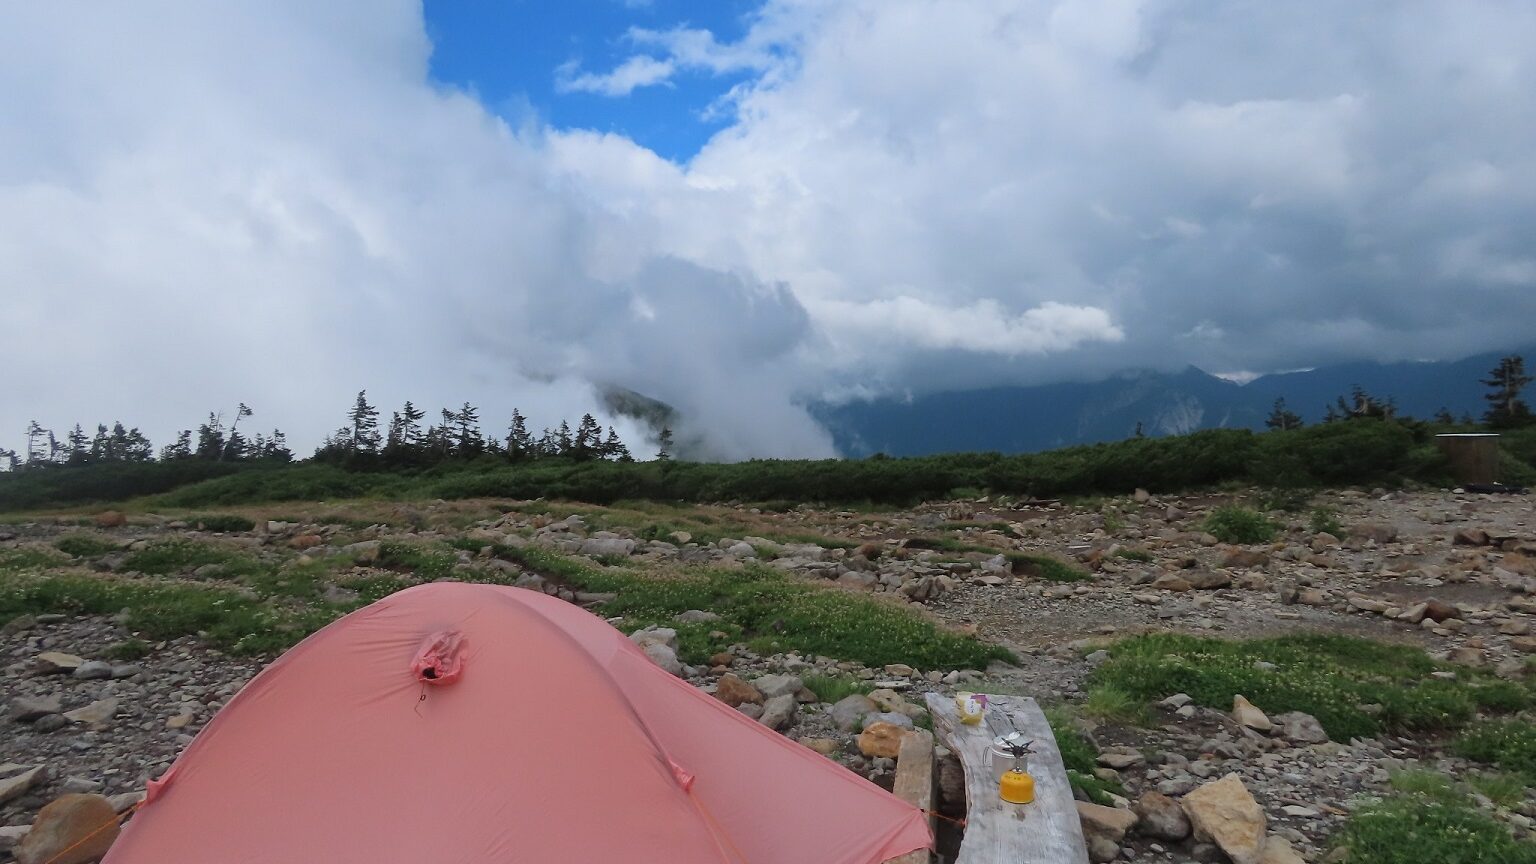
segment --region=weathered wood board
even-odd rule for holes
[[[898,756],[896,774],[892,791],[898,797],[926,812],[932,814],[935,774],[933,736],[925,730],[914,730],[903,737]],[[932,856],[926,848],[893,858],[890,864],[929,864]],[[934,826],[931,814],[929,818],[930,830]]]
[[[1032,698],[1011,696],[989,696],[990,710],[1008,714],[1019,732],[1035,742],[1028,769],[1035,781],[1035,802],[1018,806],[1002,801],[991,768],[990,752],[993,735],[986,725],[970,726],[960,724],[954,698],[929,692],[926,698],[937,735],[960,759],[964,768],[968,808],[964,838],[956,864],[1088,864],[1089,860],[1076,805],[1057,744],[1043,713]]]

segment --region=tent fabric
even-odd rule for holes
[[[836,764],[764,727],[656,666],[625,636],[585,610],[536,592],[496,585],[435,583],[407,589],[344,617],[290,650],[249,683],[210,723],[158,782],[105,859],[103,864],[362,864],[539,864],[543,862],[655,862],[659,864],[872,864],[932,845],[926,814]],[[428,680],[438,664],[452,675]]]

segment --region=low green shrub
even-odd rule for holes
[[[63,552],[74,557],[85,558],[95,558],[114,552],[119,548],[119,544],[98,536],[87,534],[72,534],[61,537],[55,541],[54,546]]]
[[[1536,724],[1526,718],[1516,717],[1481,721],[1464,730],[1452,743],[1452,751],[1457,755],[1494,766],[1503,771],[1518,773],[1536,782]]]
[[[1316,717],[1335,740],[1374,736],[1384,730],[1453,730],[1473,719],[1480,696],[1500,690],[1492,679],[1463,670],[1454,681],[1431,677],[1440,667],[1419,649],[1342,636],[1303,635],[1239,642],[1157,633],[1123,640],[1112,647],[1110,659],[1090,675],[1092,685],[1116,687],[1147,703],[1182,691],[1204,706],[1228,711],[1239,693],[1269,713],[1303,711]]]
[[[1308,527],[1312,533],[1326,533],[1338,537],[1344,537],[1345,528],[1338,518],[1337,509],[1331,506],[1320,506],[1312,509],[1309,515]]]
[[[131,552],[124,561],[123,569],[153,575],[162,575],[190,571],[206,564],[224,564],[236,557],[230,551],[211,544],[189,539],[170,539],[155,541],[140,549]]]
[[[850,695],[870,693],[874,688],[872,684],[847,676],[833,676],[817,674],[802,676],[804,686],[814,692],[821,703],[836,703]]]
[[[210,514],[185,517],[185,521],[193,525],[200,530],[219,533],[242,532],[254,530],[255,524],[252,520],[245,517],[233,514]]]
[[[1515,840],[1506,827],[1475,808],[1464,796],[1443,787],[1395,795],[1357,809],[1337,835],[1336,844],[1348,850],[1348,864],[1536,864],[1536,844]]]
[[[1205,530],[1222,542],[1236,544],[1258,544],[1270,542],[1277,532],[1278,527],[1261,513],[1241,506],[1228,506],[1218,508],[1207,517],[1204,524]]]
[[[1097,720],[1135,726],[1146,725],[1148,714],[1146,703],[1125,690],[1113,685],[1099,685],[1091,687],[1081,708],[1083,714]]]

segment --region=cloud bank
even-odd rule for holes
[[[10,4],[0,16],[0,289],[0,366],[6,369],[0,440],[9,444],[33,416],[49,426],[123,418],[161,439],[212,410],[243,400],[301,444],[313,444],[364,386],[382,406],[477,404],[493,430],[516,404],[540,426],[596,407],[593,387],[620,385],[676,404],[712,458],[828,454],[831,444],[800,406],[827,393],[954,388],[1098,374],[1133,365],[1265,370],[1360,358],[1447,357],[1529,340],[1536,313],[1536,89],[1536,7],[1514,0],[1252,4],[1102,0],[948,3],[931,0],[769,0],[738,43],[687,26],[630,32],[635,54],[611,70],[551,69],[561,87],[616,97],[684,75],[749,75],[715,106],[733,121],[686,164],[670,163],[621,135],[506,124],[471,95],[434,83],[417,2],[222,4],[217,11],[148,0],[100,7],[86,20],[58,4]]]

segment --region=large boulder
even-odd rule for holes
[[[1132,807],[1140,819],[1137,829],[1141,835],[1157,839],[1172,841],[1179,841],[1188,837],[1192,831],[1190,821],[1177,801],[1159,792],[1149,791],[1138,798]]]
[[[1266,837],[1267,821],[1264,812],[1242,782],[1240,775],[1232,773],[1216,781],[1205,784],[1184,796],[1181,804],[1192,825],[1196,838],[1214,843],[1236,864],[1260,864]]]
[[[830,712],[832,718],[839,728],[846,730],[851,730],[859,726],[865,716],[877,710],[876,704],[868,697],[862,694],[851,694],[834,704]]]
[[[793,695],[799,692],[804,685],[800,678],[792,675],[778,674],[761,676],[752,682],[754,687],[767,698],[771,698],[783,695]]]
[[[1139,818],[1133,811],[1079,801],[1075,802],[1083,831],[1086,836],[1099,835],[1118,845],[1130,829],[1135,826]]]
[[[674,649],[662,642],[647,642],[640,646],[643,653],[663,669],[675,676],[682,677],[684,673],[684,669]]]
[[[9,702],[7,713],[11,719],[20,722],[32,722],[50,714],[59,714],[62,710],[62,700],[58,694],[49,694],[44,696],[34,697],[16,697]]]
[[[1202,590],[1211,590],[1229,587],[1232,583],[1232,576],[1228,573],[1219,571],[1199,570],[1187,570],[1182,573],[1182,577],[1193,589]]]
[[[580,554],[596,557],[601,556],[630,556],[634,551],[636,545],[634,540],[625,538],[593,538],[582,541],[580,547]]]
[[[719,679],[715,693],[716,698],[732,707],[736,707],[744,703],[762,704],[764,700],[763,694],[755,687],[734,674],[728,673]]]
[[[866,727],[857,740],[858,747],[865,756],[872,758],[897,758],[902,739],[909,731],[891,723],[875,722]]]
[[[1273,727],[1273,723],[1265,713],[1241,695],[1235,695],[1232,713],[1233,720],[1245,727],[1261,732],[1269,732]]]
[[[1272,718],[1276,725],[1280,736],[1289,741],[1302,744],[1317,744],[1329,742],[1329,737],[1319,721],[1312,715],[1297,711],[1278,715]]]
[[[108,799],[98,794],[65,794],[41,809],[30,830],[14,851],[17,864],[88,864],[103,857],[119,833],[117,815]]]
[[[779,695],[767,699],[763,706],[763,710],[758,719],[763,725],[776,731],[781,731],[793,725],[798,714],[798,703],[793,693]]]

